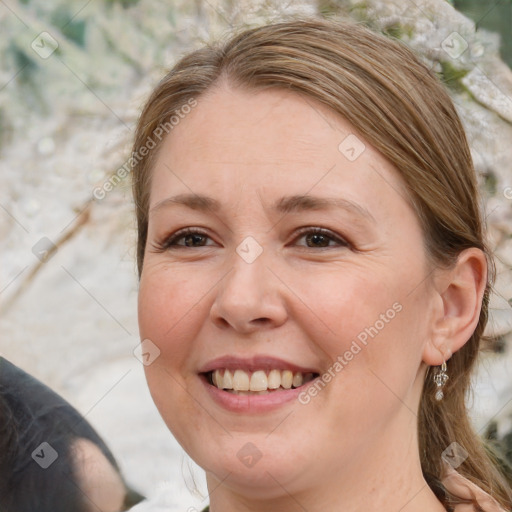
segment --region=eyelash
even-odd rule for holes
[[[197,235],[210,238],[207,233],[193,228],[185,228],[167,237],[160,242],[156,242],[153,248],[159,252],[176,249],[195,248],[176,244],[177,241],[189,235]],[[305,235],[309,234],[316,235],[321,235],[337,242],[341,247],[350,247],[350,243],[329,230],[322,228],[307,227],[299,230],[298,235],[294,240],[301,238]],[[319,247],[319,249],[326,249],[335,248],[331,246],[332,247]],[[315,249],[315,247],[306,247],[306,249]],[[201,247],[209,247],[207,246],[198,246]]]

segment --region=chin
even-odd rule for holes
[[[284,494],[283,488],[288,490],[294,487],[293,483],[305,472],[306,465],[293,446],[287,446],[280,443],[279,447],[265,439],[269,433],[243,436],[234,434],[233,438],[225,439],[225,446],[212,439],[208,447],[199,443],[189,451],[194,461],[206,471],[208,478],[214,478],[217,482],[213,487],[220,482],[248,498],[255,499],[274,499]]]

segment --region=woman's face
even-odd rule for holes
[[[152,396],[165,422],[189,455],[206,470],[209,477],[244,493],[270,497],[293,492],[341,477],[348,483],[368,463],[407,455],[416,445],[416,412],[426,367],[422,363],[423,349],[429,337],[429,317],[433,300],[420,225],[407,200],[397,171],[344,121],[319,104],[286,91],[247,92],[221,86],[198,99],[198,104],[173,130],[163,144],[152,174],[148,238],[139,294],[140,337],[158,346],[145,369]],[[210,381],[214,369],[218,385],[239,388],[240,393],[219,389]],[[200,234],[172,236],[187,227]]]

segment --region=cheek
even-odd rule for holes
[[[367,268],[356,269],[352,267],[349,272],[339,268],[324,274],[316,273],[306,280],[302,279],[303,283],[297,294],[309,308],[308,319],[302,322],[304,329],[308,330],[313,340],[321,342],[325,350],[333,357],[341,354],[350,349],[352,342],[357,342],[362,348],[366,347],[365,342],[379,335],[398,319],[397,309],[400,309],[400,305],[393,307],[400,295],[393,290],[392,282],[381,275],[379,279],[372,279],[371,269]]]
[[[199,327],[196,317],[199,305],[208,290],[208,286],[202,286],[198,280],[187,278],[188,274],[177,270],[154,267],[144,271],[141,277],[138,299],[138,308],[139,324],[141,339],[149,339],[155,343],[162,352],[166,352],[170,344],[175,350],[179,345],[184,332],[190,337],[191,330]]]
[[[144,366],[147,383],[154,402],[167,426],[181,442],[186,442],[193,427],[187,422],[181,422],[182,417],[194,418],[198,413],[194,409],[195,401],[190,399],[187,379],[195,378],[195,374],[191,369],[194,345],[191,341],[196,337],[202,324],[198,316],[198,300],[201,292],[191,279],[185,279],[183,274],[171,269],[153,267],[149,265],[144,269],[140,282],[138,304],[140,340],[148,339],[157,346],[160,352],[152,363]],[[175,411],[181,412],[178,416]]]
[[[159,353],[154,361],[144,367],[149,389],[158,408],[163,414],[166,407],[182,407],[186,400],[182,392],[187,385],[185,379],[196,375],[191,370],[194,346],[191,341],[197,336],[201,326],[201,321],[198,317],[200,292],[191,280],[185,278],[176,271],[152,269],[148,267],[141,276],[138,304],[140,340],[149,340],[158,347]]]
[[[364,389],[379,394],[404,396],[412,383],[421,362],[422,346],[427,336],[428,318],[425,308],[428,298],[422,286],[413,287],[424,278],[419,269],[405,265],[355,269],[353,266],[348,274],[338,269],[330,275],[308,281],[302,292],[306,296],[309,288],[309,301],[318,318],[310,314],[308,318],[303,317],[302,325],[312,339],[317,341],[332,362],[331,369],[335,375],[345,375],[340,379],[333,379],[348,392],[354,391],[356,396]]]

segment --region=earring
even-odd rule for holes
[[[449,378],[446,372],[447,368],[446,362],[444,360],[441,367],[434,376],[433,379],[437,386],[437,390],[435,394],[435,399],[440,402],[444,396],[442,389]]]

